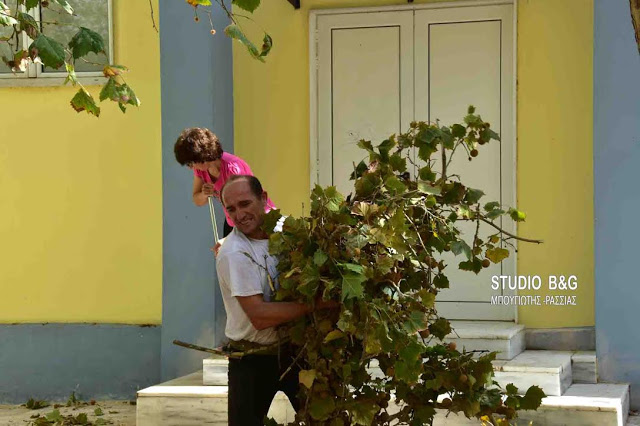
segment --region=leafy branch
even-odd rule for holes
[[[496,353],[459,352],[454,345],[440,342],[452,331],[449,321],[438,316],[435,301],[440,290],[450,286],[443,254],[448,251],[462,258],[456,268],[478,273],[492,263],[499,263],[509,256],[510,239],[540,243],[504,231],[492,221],[503,216],[517,222],[525,220],[525,214],[515,208],[504,208],[497,202],[480,203],[484,192],[465,186],[455,175],[447,176],[447,167],[456,149],[462,144],[472,159],[478,155],[478,147],[500,138],[471,106],[463,123],[445,127],[436,123],[414,122],[406,133],[395,135],[375,146],[369,141],[360,141],[358,145],[368,153],[368,161],[355,165],[352,177],[355,191],[346,198],[333,187],[316,187],[311,193],[311,210],[308,217],[286,217],[282,232],[270,234],[270,253],[279,257],[280,286],[275,299],[312,303],[320,298],[341,301],[341,311],[318,311],[285,327],[292,343],[300,348],[296,362],[301,366],[299,399],[303,402],[294,424],[371,425],[408,424],[430,424],[439,408],[492,424],[509,424],[519,409],[536,409],[545,393],[533,386],[522,395],[511,385],[504,391],[494,385],[492,363]],[[473,244],[468,245],[457,221],[475,221]],[[268,213],[264,229],[269,233],[281,215],[277,211]],[[498,231],[484,240],[480,238],[480,229],[488,225]],[[443,167],[439,177],[432,170],[434,154],[438,156]],[[382,374],[375,374],[366,367],[376,359]],[[406,171],[409,163],[418,166],[418,176],[414,178]],[[413,163],[407,153],[416,151],[419,160]],[[389,412],[390,403],[397,405],[397,411]]]
[[[66,74],[64,84],[70,83],[78,89],[70,102],[72,108],[78,112],[84,111],[99,118],[101,108],[95,98],[77,77],[75,64],[77,60],[100,67],[105,80],[99,95],[99,102],[107,100],[117,103],[122,112],[126,112],[128,106],[138,106],[142,103],[122,75],[129,70],[126,66],[113,64],[108,61],[100,62],[88,61],[87,55],[92,54],[108,56],[105,40],[98,32],[74,22],[68,22],[36,20],[29,11],[38,8],[75,17],[74,9],[67,0],[18,0],[17,5],[13,10],[8,7],[5,0],[0,0],[0,28],[6,27],[12,29],[10,36],[0,38],[0,43],[8,46],[11,56],[1,56],[5,64],[15,73],[46,67],[51,70],[58,70]],[[271,49],[273,42],[270,36],[265,32],[260,50],[249,39],[235,18],[239,17],[250,20],[248,16],[234,13],[220,0],[214,0],[229,18],[232,24],[224,30],[228,36],[241,42],[253,57],[263,62]],[[57,39],[44,34],[41,30],[41,25],[54,25],[76,28],[77,31],[66,45]],[[198,8],[208,14],[211,27],[211,34],[215,34],[211,11],[212,2],[208,0],[186,0],[194,8],[195,20],[199,20],[197,13]],[[234,5],[252,14],[260,4],[260,0],[232,0]],[[19,37],[23,32],[31,42],[29,46],[21,46]],[[149,0],[152,26],[158,32],[151,0]]]

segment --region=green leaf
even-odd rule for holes
[[[407,333],[412,334],[417,332],[426,328],[428,324],[426,316],[424,312],[418,311],[412,311],[409,316],[407,320],[403,324],[404,329]]]
[[[27,10],[29,10],[39,5],[40,4],[40,0],[26,0],[24,3]]]
[[[232,4],[237,6],[247,11],[252,13],[255,9],[257,9],[260,4],[260,0],[232,0]]]
[[[41,400],[35,400],[31,397],[26,404],[25,403],[26,408],[35,410],[36,409],[47,407],[50,405],[47,401]]]
[[[57,41],[41,33],[33,43],[29,46],[29,51],[33,51],[33,49],[37,49],[37,53],[46,67],[57,69],[64,64],[65,57],[65,53],[63,45]]]
[[[437,274],[434,278],[433,283],[435,287],[440,289],[449,288],[449,281],[447,277],[443,274]]]
[[[355,404],[350,408],[351,420],[351,424],[363,425],[368,426],[372,424],[374,419],[375,414],[380,410],[380,406],[378,406],[374,401],[359,399],[355,401]]]
[[[67,63],[65,63],[65,68],[67,72],[67,75],[64,82],[65,85],[70,82],[71,82],[74,87],[78,82],[77,78],[73,64]]]
[[[517,222],[521,222],[525,221],[526,215],[525,213],[518,210],[514,208],[510,208],[508,211],[509,214],[512,219],[513,220]]]
[[[367,170],[367,166],[365,162],[364,161],[360,161],[354,170],[350,177],[350,180],[354,180],[362,176],[365,171]]]
[[[63,10],[67,13],[71,15],[73,15],[74,11],[72,7],[68,2],[67,0],[51,0],[61,6]]]
[[[327,420],[335,408],[335,403],[332,397],[329,396],[325,398],[318,396],[314,395],[309,405],[309,412],[311,416],[314,420],[321,421]]]
[[[140,106],[140,101],[130,87],[126,84],[122,84],[118,83],[115,77],[110,77],[107,83],[104,85],[99,97],[100,101],[104,101],[105,99],[109,99],[118,103],[120,108],[124,113],[126,110],[125,105],[130,104],[136,106]]]
[[[461,262],[459,264],[459,269],[467,271],[471,271],[477,274],[482,270],[482,263],[480,259],[476,257],[473,257],[473,258],[467,261]]]
[[[457,256],[458,255],[463,252],[467,258],[467,259],[471,259],[472,255],[472,252],[470,246],[463,240],[456,240],[450,244],[452,252]]]
[[[389,256],[383,255],[385,256],[380,256],[377,258],[376,267],[381,275],[385,275],[390,272],[392,267],[393,267],[395,262],[394,259]]]
[[[505,213],[505,211],[501,209],[496,209],[489,211],[486,215],[487,219],[492,220],[496,219],[497,218]]]
[[[327,254],[322,251],[323,250],[318,249],[314,254],[313,260],[316,265],[316,266],[320,267],[321,266],[326,262],[328,258]]]
[[[391,193],[395,195],[400,194],[406,191],[407,188],[405,184],[400,181],[396,176],[390,176],[385,182],[385,186],[390,192]]]
[[[84,425],[88,424],[88,418],[86,413],[81,413],[74,417],[73,418],[73,424],[78,425]]]
[[[338,263],[338,267],[339,266],[347,271],[348,271],[354,272],[358,274],[363,274],[364,272],[364,268],[363,266],[359,264],[349,263]]]
[[[418,154],[419,158],[427,163],[430,159],[431,155],[437,151],[437,150],[433,145],[429,144],[426,144],[419,147]]]
[[[441,187],[437,186],[432,186],[429,182],[425,182],[419,181],[417,185],[419,191],[425,193],[435,195],[439,195],[441,192]]]
[[[345,337],[344,333],[340,330],[333,330],[326,335],[323,341],[323,343],[328,343],[334,340],[335,340]]]
[[[442,141],[442,145],[447,149],[453,149],[454,147],[454,142],[453,137],[449,128],[447,127],[443,127],[439,130],[441,130],[440,135]]]
[[[429,326],[429,330],[431,334],[432,334],[441,340],[447,335],[451,333],[451,329],[449,321],[444,318],[439,318]]]
[[[310,390],[312,386],[317,374],[315,369],[311,369],[309,370],[300,370],[299,373],[299,383],[303,384],[305,386]]]
[[[498,247],[494,247],[494,248],[486,250],[486,257],[494,263],[498,263],[505,259],[509,257],[509,251],[506,249]]]
[[[363,140],[361,140],[357,142],[357,146],[362,149],[366,150],[371,153],[374,152],[373,146],[371,142],[372,141]]]
[[[536,410],[541,404],[542,399],[547,396],[544,392],[540,387],[536,386],[531,386],[527,391],[520,401],[520,409],[527,410]]]
[[[430,292],[425,289],[421,289],[417,294],[419,295],[421,300],[424,307],[428,309],[432,308],[434,306],[435,302],[436,295]]]
[[[260,57],[264,57],[268,55],[271,50],[273,46],[273,40],[271,36],[269,34],[265,33],[263,39],[263,44],[261,48]]]
[[[338,192],[335,186],[327,187],[324,193],[326,198],[327,202],[326,206],[328,210],[336,212],[340,209],[341,205],[344,201],[343,195]]]
[[[19,27],[20,31],[25,31],[28,36],[33,39],[36,39],[40,31],[39,26],[36,20],[29,14],[20,12],[18,15],[18,20],[20,24]]]
[[[58,409],[56,409],[51,412],[45,415],[46,419],[50,421],[57,422],[63,422],[64,419],[63,418]]]
[[[400,153],[396,153],[392,155],[391,155],[389,159],[389,162],[393,170],[397,172],[402,173],[406,171],[407,169],[407,162],[406,158],[403,158]]]
[[[18,22],[16,19],[11,16],[10,17],[11,12],[8,6],[2,1],[0,1],[0,26],[11,26],[17,24]]]
[[[429,166],[425,166],[419,170],[419,176],[420,180],[425,181],[433,182],[435,180],[436,176]]]
[[[454,124],[451,128],[451,133],[453,137],[458,138],[462,138],[466,135],[466,131],[465,127],[459,124]]]
[[[254,57],[264,63],[264,60],[260,52],[257,48],[246,36],[238,26],[231,24],[225,28],[224,32],[230,37],[242,43],[247,49],[253,58]]]
[[[493,202],[486,203],[484,206],[485,211],[489,212],[499,207],[500,205],[500,203],[496,201],[491,201]]]
[[[119,98],[118,89],[119,85],[114,77],[111,77],[103,87],[100,93],[99,98],[100,101],[104,101],[106,99],[116,100]]]
[[[84,27],[80,27],[80,30],[73,36],[68,45],[72,52],[73,59],[77,59],[91,52],[98,54],[99,53],[104,53],[106,54],[104,41],[101,35],[90,29]]]
[[[99,407],[94,410],[94,414],[97,416],[101,416],[104,415],[104,414],[101,408]]]
[[[484,192],[480,190],[476,189],[473,189],[469,188],[466,193],[465,200],[468,204],[476,204],[479,200],[484,194]]]
[[[76,95],[71,99],[71,105],[76,112],[86,111],[87,113],[95,115],[98,118],[100,114],[100,107],[98,107],[90,93],[87,92],[84,88],[80,88]]]
[[[362,284],[366,279],[363,275],[359,274],[351,273],[346,273],[342,278],[342,302],[351,298],[362,298],[364,294],[363,293],[364,290]]]
[[[507,395],[516,395],[518,391],[518,388],[514,385],[512,383],[508,383],[510,384],[507,384],[506,389]]]

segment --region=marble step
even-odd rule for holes
[[[138,391],[137,408],[137,426],[144,426],[169,425],[167,426],[212,424],[227,425],[227,386],[206,386],[202,384],[202,371]],[[521,412],[519,424],[528,424],[531,420],[536,425],[558,426],[563,425],[590,426],[611,425],[622,426],[626,424],[629,408],[629,386],[617,384],[574,384],[568,388],[563,396],[549,396],[543,399],[542,405],[537,411]],[[271,405],[269,415],[281,423],[293,421],[295,414],[286,396],[278,392]],[[463,415],[457,415],[439,410],[433,424],[439,426],[478,425],[478,421],[466,419]],[[392,403],[390,411],[395,411]]]
[[[487,321],[450,321],[453,331],[445,337],[445,342],[455,342],[459,351],[465,349],[468,351],[477,350],[498,351],[497,359],[508,360],[512,359],[525,350],[525,326],[511,322]]]
[[[203,359],[203,373],[202,380],[204,385],[223,386],[228,386],[228,359],[220,356],[214,356],[209,358]]]
[[[208,386],[203,384],[203,372],[200,371],[141,390],[137,392],[136,426],[180,426],[227,425],[227,401],[228,391],[227,386]],[[281,423],[293,422],[295,413],[286,395],[280,392],[275,397],[270,408],[268,415]]]
[[[573,384],[563,396],[549,396],[543,399],[541,407],[535,411],[521,411],[518,420],[518,425],[528,425],[531,421],[534,425],[557,426],[623,426],[627,425],[629,406],[629,386],[625,384]],[[437,426],[478,426],[478,421],[474,419],[468,419],[463,415],[449,414],[439,409],[432,425]]]
[[[592,384],[597,383],[597,360],[595,351],[577,351],[572,353],[572,369],[573,383],[588,383]]]
[[[527,359],[526,366],[529,366],[539,358],[545,359],[550,354],[549,360],[565,359],[562,355],[570,356],[571,362],[571,383],[597,383],[597,373],[595,352],[587,351],[568,352],[560,351],[526,351],[527,355],[517,360],[507,361],[495,361],[497,380],[502,384],[511,377],[515,380],[514,384],[519,387],[528,383],[525,379],[535,381],[536,377],[530,374],[536,374],[535,364],[533,369],[529,368],[520,368],[523,360]],[[223,357],[212,357],[203,360],[203,385],[226,386],[228,381],[227,375],[228,371],[228,360]],[[373,360],[369,369],[375,378],[384,376],[377,365],[377,361]],[[548,383],[549,378],[548,371],[545,371],[539,382],[533,384]],[[555,389],[554,394],[562,389],[552,387],[551,390]],[[520,373],[524,373],[522,377],[516,378]],[[565,376],[564,381],[569,380]]]
[[[512,383],[518,388],[519,392],[524,393],[530,386],[537,385],[549,396],[562,396],[572,383],[572,364],[570,352],[545,351],[525,351],[509,361],[494,361],[495,379],[504,389],[507,384]]]

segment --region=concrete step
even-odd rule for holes
[[[195,426],[208,425],[227,425],[227,403],[228,391],[227,386],[208,386],[203,384],[203,372],[199,371],[137,392],[136,426],[176,426],[191,425]],[[285,423],[293,421],[295,417],[295,413],[286,395],[280,392],[274,398],[268,414],[280,423]]]
[[[510,360],[525,350],[525,326],[510,322],[488,321],[450,321],[453,331],[445,337],[445,342],[455,342],[461,352],[463,348],[468,351],[477,350],[498,351],[497,359]]]
[[[530,421],[533,425],[556,426],[623,426],[627,425],[629,405],[629,386],[620,384],[573,384],[563,396],[549,396],[543,399],[541,407],[535,411],[521,411],[518,420],[518,425],[528,425]],[[478,426],[478,421],[474,419],[468,419],[462,415],[457,415],[439,410],[434,421],[434,426]]]
[[[525,351],[509,361],[494,361],[495,379],[504,389],[508,383],[513,383],[523,395],[530,386],[536,385],[543,389],[546,395],[558,396],[563,395],[572,383],[571,352],[541,351]]]

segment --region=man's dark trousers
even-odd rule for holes
[[[298,375],[299,369],[294,366],[280,382],[280,376],[291,365],[292,357],[288,354],[281,354],[280,362],[277,355],[248,355],[238,359],[229,358],[228,387],[229,391],[228,402],[228,425],[233,426],[262,426],[274,396],[280,389],[287,395],[293,406],[297,411],[298,405],[296,395],[298,390],[299,382]]]

